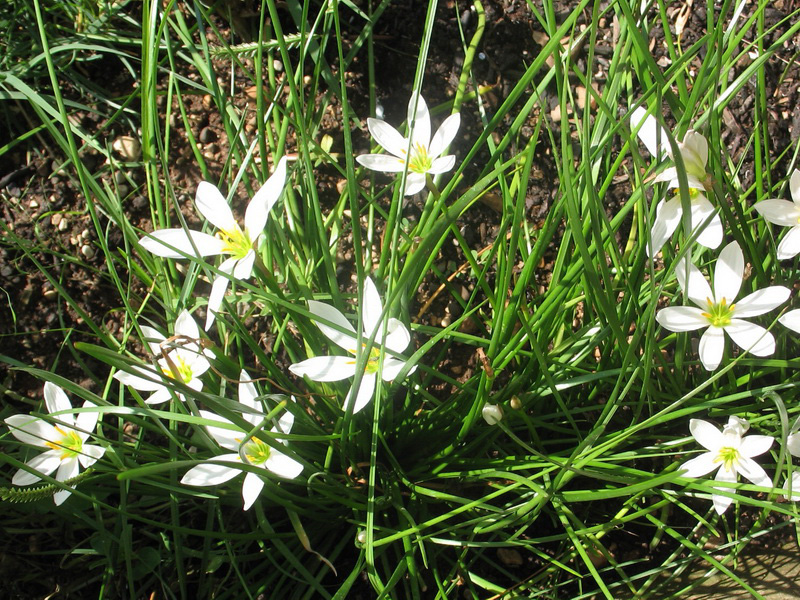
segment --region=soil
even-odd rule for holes
[[[42,133],[15,145],[0,158],[0,352],[10,363],[53,371],[99,394],[109,368],[74,350],[75,341],[96,341],[100,334],[120,338],[123,317],[122,304],[98,245],[97,232],[73,174],[54,144]],[[498,107],[545,42],[544,32],[522,0],[485,0],[486,26],[475,67],[476,83],[491,88],[484,98],[489,114]],[[390,4],[375,29],[376,95],[388,123],[403,123],[414,77],[427,4],[413,1]],[[792,156],[782,152],[800,137],[800,67],[795,59],[800,47],[797,37],[767,63],[763,75],[769,100],[768,132],[775,173],[787,173]],[[449,0],[438,5],[423,90],[430,107],[453,99],[463,61],[461,34],[468,40],[477,27],[475,13],[467,2]],[[215,181],[223,171],[227,155],[226,133],[207,99],[199,96],[188,99],[188,121],[208,168],[208,178]],[[101,156],[88,153],[85,165],[106,185],[116,189],[134,226],[151,230],[142,168],[112,172]],[[754,182],[755,166],[747,141],[753,126],[752,95],[740,92],[724,111],[724,137],[734,164],[741,162],[741,188],[746,189]],[[198,183],[203,179],[187,135],[172,138],[169,175],[190,226],[200,224],[191,202]],[[559,188],[553,158],[543,143],[534,158],[533,176],[526,197],[526,217],[533,223],[540,223]],[[439,326],[459,315],[460,307],[448,294],[437,294],[440,280],[431,278],[422,285],[410,313],[417,323]],[[4,393],[3,406],[20,412],[40,402],[42,382],[32,374],[0,364],[0,392]],[[499,216],[491,198],[467,213],[458,225],[470,248],[478,252],[490,245],[497,235]],[[371,142],[365,124],[369,115],[366,61],[355,61],[349,72],[349,98],[362,127],[353,131],[356,152],[367,152]],[[113,57],[85,64],[86,77],[105,86],[108,97],[126,97],[138,85]],[[135,132],[122,121],[107,122],[92,111],[74,113],[84,129],[109,147]],[[455,345],[435,367],[456,380],[467,380],[481,365],[479,353]],[[594,65],[590,65],[600,87],[612,53],[613,21],[610,17],[601,21]],[[687,49],[706,29],[705,7],[696,2],[689,12],[680,44]],[[35,114],[23,105],[5,106],[7,122],[21,124],[11,134],[14,139],[38,121]],[[442,272],[454,272],[467,261],[460,247],[445,245],[435,263]],[[777,0],[765,12],[766,29],[800,7],[800,0]],[[323,206],[337,199],[340,182],[334,171],[317,173]],[[463,110],[459,137],[473,141],[483,129],[477,110]],[[557,140],[561,122],[554,88],[543,97],[542,108]],[[630,185],[621,180],[607,192],[608,213],[630,196]],[[652,31],[652,52],[662,68],[670,64],[662,30]],[[341,139],[340,107],[334,105],[322,127],[335,141]],[[237,104],[254,106],[244,78],[235,81]],[[245,9],[233,24],[240,39],[254,27]],[[620,555],[645,550],[620,535]],[[489,155],[476,156],[464,180],[479,171]],[[460,276],[455,283],[467,295],[476,282]],[[571,10],[572,2],[556,3],[556,16],[564,18]],[[223,37],[230,34],[231,24],[219,15],[217,24]],[[111,248],[123,241],[113,227],[107,230]],[[753,60],[745,57],[730,73],[733,79]],[[543,286],[549,280],[547,260],[538,275]],[[421,205],[409,204],[409,218],[418,217]],[[358,32],[345,25],[344,37],[350,42]],[[519,144],[532,134],[532,127],[524,126]],[[67,98],[78,93],[65,84],[62,91]],[[353,275],[345,270],[340,274],[344,285]],[[578,66],[585,71],[586,56],[578,56]],[[680,4],[668,8],[678,20]],[[108,224],[101,215],[98,222],[103,230]],[[702,53],[691,66],[699,69]],[[592,17],[589,11],[582,18],[584,24]],[[209,43],[219,43],[209,32]]]

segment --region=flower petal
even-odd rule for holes
[[[273,473],[281,477],[288,479],[293,479],[299,476],[303,469],[303,465],[297,461],[280,452],[273,449],[265,464],[266,468]]]
[[[791,501],[800,501],[800,472],[796,471],[792,473],[791,478],[787,478],[784,484],[784,489],[786,492],[783,497]],[[788,493],[791,486],[791,494]]]
[[[67,413],[72,410],[72,406],[65,392],[59,386],[47,381],[44,385],[44,397],[48,413],[52,414],[60,412]],[[68,418],[70,425],[74,423],[74,419]],[[60,421],[64,422],[64,417]]]
[[[716,494],[712,494],[712,498],[716,512],[721,515],[726,511],[733,501],[733,498]],[[735,483],[736,481],[736,472],[732,470],[728,471],[722,466],[715,477],[716,481]],[[730,488],[725,488],[726,491],[731,491]]]
[[[800,457],[800,433],[793,433],[788,436],[786,443],[786,448],[792,456]],[[797,489],[800,491],[800,488]]]
[[[713,295],[710,286],[697,267],[686,259],[681,259],[676,267],[675,272],[678,282],[684,294],[693,302],[704,310],[708,307],[707,301],[713,298]]]
[[[238,451],[245,433],[238,427],[234,429],[207,424],[205,424],[206,429],[213,439],[223,448]],[[199,410],[200,416],[208,421],[222,425],[227,425],[237,427],[230,421],[212,412],[205,410]]]
[[[704,333],[700,340],[699,349],[699,355],[702,363],[706,370],[711,371],[715,370],[719,365],[721,361],[724,349],[724,334],[723,329],[715,327],[709,327]]]
[[[636,131],[640,141],[644,144],[650,154],[654,159],[658,159],[661,152],[669,147],[667,134],[666,130],[658,125],[657,121],[653,115],[647,114],[647,110],[643,107],[637,107],[630,116],[631,129]]]
[[[791,290],[783,286],[773,286],[756,291],[750,294],[735,304],[734,312],[735,318],[745,318],[763,314],[776,308],[785,302],[791,294]]]
[[[226,231],[235,230],[238,226],[234,218],[230,207],[228,203],[217,187],[209,182],[203,181],[198,186],[196,194],[195,202],[200,213],[210,222],[219,229]]]
[[[224,242],[220,239],[205,233],[191,230],[173,229],[164,229],[155,231],[140,240],[140,245],[151,253],[161,257],[180,259],[190,256],[210,256],[222,253],[224,248]]]
[[[779,199],[768,199],[757,203],[753,207],[764,219],[771,223],[786,227],[792,227],[797,226],[800,218],[800,208],[795,202]]]
[[[718,303],[725,299],[729,305],[733,303],[739,292],[741,286],[744,269],[744,259],[742,251],[738,243],[734,241],[725,246],[720,253],[716,263],[714,274],[714,300]]]
[[[80,464],[85,468],[92,466],[96,461],[104,455],[106,449],[102,447],[94,445],[88,445],[84,444],[82,448],[82,453],[78,457]]]
[[[207,314],[205,326],[206,332],[211,326],[222,303],[226,291],[229,284],[229,278],[221,274],[214,279],[208,301]],[[220,271],[230,276],[239,260],[233,257],[225,260],[219,267]]]
[[[740,454],[745,457],[750,458],[760,455],[768,451],[774,442],[774,438],[772,436],[760,435],[749,435],[742,438],[742,442],[739,448]]]
[[[280,433],[287,434],[291,432],[293,426],[294,420],[294,414],[287,410],[283,414],[279,420],[277,426],[272,429],[272,433]]]
[[[416,93],[411,96],[408,107],[407,123],[410,133],[411,143],[412,147],[419,145],[427,149],[429,147],[431,139],[431,127],[429,110],[423,97],[420,94]]]
[[[374,283],[370,277],[366,277],[364,283],[362,292],[363,296],[362,300],[364,304],[361,312],[364,329],[364,335],[371,338],[377,331],[381,323],[381,316],[383,309],[380,296]],[[376,344],[382,344],[382,335],[376,334]]]
[[[432,138],[428,151],[430,157],[438,157],[448,148],[455,137],[459,129],[461,120],[460,113],[456,113],[447,117],[442,123]]]
[[[427,172],[434,175],[451,171],[455,164],[455,155],[447,155],[447,156],[436,158],[431,165]]]
[[[77,476],[80,470],[80,466],[77,458],[73,456],[62,460],[58,468],[55,478],[59,481],[64,482]]]
[[[365,373],[361,380],[359,388],[356,395],[353,407],[353,414],[358,412],[367,405],[372,398],[375,390],[377,378],[375,374],[371,373]],[[351,388],[345,408],[347,411],[347,405],[350,403],[352,395],[352,388]]]
[[[715,461],[715,454],[711,452],[705,452],[700,455],[681,464],[678,471],[685,471],[682,476],[694,478],[705,476],[719,466],[719,463]]]
[[[404,367],[406,362],[386,356],[383,361],[383,367],[381,372],[381,376],[384,381],[393,381]]]
[[[255,473],[251,472],[247,472],[242,487],[243,509],[248,511],[260,494],[264,486],[264,481]]]
[[[404,158],[408,150],[408,140],[401,135],[395,128],[384,121],[379,119],[368,118],[367,123],[369,131],[373,138],[387,151],[399,158]],[[371,155],[365,155],[356,158],[359,162],[366,156],[381,156],[373,154]],[[374,168],[361,162],[369,168]]]
[[[59,467],[61,463],[61,451],[55,450],[49,450],[27,461],[26,465],[38,473],[44,475],[49,475]],[[42,478],[39,475],[20,469],[15,474],[12,479],[12,484],[17,485],[29,485],[38,481]]]
[[[406,162],[402,159],[393,156],[376,154],[361,155],[356,157],[357,162],[363,166],[372,170],[394,173],[404,171],[406,167]]]
[[[134,365],[129,368],[139,375],[130,372],[118,371],[112,376],[123,384],[140,391],[154,391],[166,389],[159,374],[151,368],[146,368]]]
[[[239,374],[238,397],[240,403],[249,408],[260,412],[261,408],[256,401],[258,394],[257,390],[248,373],[243,368]],[[244,417],[249,420],[256,415],[249,415],[245,414]]]
[[[687,171],[694,174],[705,173],[706,166],[708,161],[708,143],[704,136],[693,130],[688,130],[681,145],[681,155],[684,161]]]
[[[656,212],[656,218],[650,233],[650,242],[647,246],[648,256],[651,257],[661,250],[664,244],[671,236],[680,222],[682,211],[681,203],[679,198],[675,197],[668,201],[662,201],[657,205]]]
[[[800,203],[800,170],[795,169],[792,174],[790,180],[790,189],[793,200],[797,203]]]
[[[718,214],[715,214],[715,209],[711,203],[704,195],[699,194],[691,201],[691,226],[693,232],[702,226],[702,229],[697,237],[697,243],[705,247],[713,249],[717,248],[722,241],[724,232],[722,222]],[[710,217],[710,221],[703,227],[703,225]]]
[[[426,178],[424,174],[420,173],[408,173],[406,180],[406,185],[403,194],[406,196],[411,196],[416,194],[423,190],[426,186]]]
[[[731,323],[723,328],[737,345],[743,349],[756,356],[763,357],[772,355],[775,351],[775,341],[773,335],[764,328],[758,325],[737,319],[731,319]]]
[[[779,244],[777,250],[777,258],[780,260],[785,260],[793,258],[800,253],[800,226],[795,226],[788,231]]]
[[[233,276],[235,279],[243,281],[249,278],[252,274],[253,266],[255,261],[256,255],[253,249],[251,248],[246,255],[237,261],[233,272]]]
[[[160,355],[161,351],[161,342],[164,342],[166,338],[154,328],[144,325],[139,326],[143,337],[142,342],[147,344],[152,354],[156,355]]]
[[[328,325],[317,320],[314,321],[317,327],[332,341],[344,349],[353,353],[357,350],[356,335],[356,331],[341,312],[335,308],[327,304],[309,299],[308,304],[309,310],[315,317],[332,323],[349,332],[354,335],[348,335]]]
[[[33,417],[29,415],[13,415],[6,418],[5,422],[9,427],[11,434],[23,443],[37,447],[47,447],[45,442],[58,439],[62,436],[55,429],[53,425],[39,418]]]
[[[75,426],[82,440],[85,441],[94,430],[99,419],[100,413],[94,411],[77,413],[75,422]],[[82,408],[93,408],[97,406],[87,400],[83,405]]]
[[[144,400],[145,404],[151,405],[155,405],[162,404],[168,401],[172,398],[172,395],[167,387],[162,386],[161,388],[156,391],[148,398]],[[178,398],[182,401],[185,401],[182,395],[178,394]]]
[[[789,311],[780,317],[778,320],[781,324],[793,331],[800,333],[800,309],[796,309]]]
[[[691,419],[689,427],[692,435],[698,443],[711,452],[717,452],[723,445],[723,433],[714,425],[707,421],[699,419]]]
[[[274,205],[280,198],[286,183],[287,169],[287,158],[282,156],[274,172],[249,202],[245,214],[245,231],[251,241],[255,241],[264,229],[270,213]]]
[[[289,370],[294,374],[301,377],[305,376],[312,380],[323,382],[337,381],[351,377],[355,374],[355,368],[356,358],[337,356],[318,356],[290,365]]]
[[[204,462],[191,468],[181,479],[181,483],[185,485],[196,486],[209,486],[218,485],[228,481],[243,471],[230,465],[234,463],[242,464],[238,454],[228,454],[215,457],[211,460],[215,462]]]
[[[772,482],[762,467],[751,458],[747,457],[740,457],[735,469],[747,479],[755,485],[762,487],[771,488],[772,486]],[[757,436],[760,437],[767,437],[765,436]]]
[[[394,318],[389,318],[387,325],[387,333],[383,341],[384,345],[390,350],[394,352],[399,353],[406,349],[410,342],[410,333],[403,323]]]
[[[661,326],[671,331],[678,332],[691,331],[710,326],[707,318],[703,316],[701,310],[695,307],[679,306],[677,307],[668,307],[661,310],[656,314],[656,319]]]

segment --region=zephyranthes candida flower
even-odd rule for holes
[[[25,463],[33,472],[23,469],[18,470],[11,480],[14,485],[30,485],[42,479],[36,472],[48,476],[57,469],[55,479],[63,482],[78,476],[81,466],[88,468],[104,455],[105,448],[85,443],[96,427],[99,412],[84,412],[76,413],[64,391],[56,385],[48,382],[44,386],[45,405],[52,419],[46,420],[26,415],[13,415],[4,419],[13,436],[26,444],[48,449]],[[70,489],[62,489],[55,493],[54,498],[55,504],[60,505],[71,493]],[[89,401],[83,403],[83,408],[94,407]]]
[[[381,346],[395,353],[403,352],[410,342],[410,333],[398,319],[390,318],[384,326],[381,317],[383,309],[380,297],[371,278],[366,278],[363,291],[362,317],[364,332],[361,344],[358,343],[356,331],[341,312],[329,305],[313,300],[308,301],[309,311],[322,320],[331,322],[349,333],[345,333],[323,322],[315,321],[316,326],[332,341],[348,352],[353,356],[322,356],[310,358],[289,367],[291,372],[299,376],[306,376],[312,380],[325,382],[345,379],[356,375],[356,365],[364,350],[366,341],[375,334],[375,346],[370,349],[365,368],[353,405],[353,413],[358,412],[369,402],[375,390],[378,374],[385,381],[396,379],[406,362],[385,354],[381,360]],[[348,394],[349,401],[353,401],[354,391],[352,387]]]
[[[690,129],[677,145],[686,171],[689,194],[692,233],[696,233],[706,220],[711,219],[698,234],[697,241],[700,245],[711,248],[717,248],[722,241],[723,233],[722,223],[713,206],[705,196],[705,189],[710,179],[706,171],[708,156],[708,145],[705,137]],[[681,222],[683,207],[680,195],[676,194],[672,199],[660,201],[656,208],[656,219],[650,233],[650,239],[647,247],[648,255],[652,256],[659,251]],[[631,117],[631,129],[639,127],[638,135],[654,159],[659,159],[664,152],[672,159],[673,155],[665,130],[660,127],[652,115],[647,115],[646,110],[640,107],[635,110]],[[669,188],[679,188],[678,170],[673,165],[656,176],[655,181],[668,182]]]
[[[743,436],[749,428],[748,422],[735,416],[730,416],[727,424],[721,432],[716,426],[704,420],[694,419],[690,420],[690,430],[696,441],[708,451],[685,462],[680,467],[686,477],[702,477],[718,468],[715,480],[733,483],[737,481],[737,474],[741,474],[755,485],[763,487],[771,487],[772,483],[763,468],[754,461],[753,457],[760,455],[768,451],[774,440],[771,436],[759,435]],[[724,513],[732,502],[732,498],[714,493],[712,497],[715,509],[718,514]]]
[[[800,252],[800,171],[795,170],[790,179],[790,189],[793,201],[778,199],[769,199],[756,203],[754,207],[767,221],[782,226],[791,228],[778,245],[777,256],[779,260],[791,259]]]
[[[286,157],[279,161],[274,173],[258,191],[247,206],[243,230],[237,223],[228,204],[216,186],[207,182],[200,182],[196,195],[196,205],[201,214],[218,229],[216,236],[193,230],[176,229],[157,230],[140,241],[142,247],[161,257],[179,259],[188,256],[210,256],[222,254],[230,256],[219,265],[219,270],[227,275],[218,275],[214,280],[208,302],[208,312],[205,326],[206,330],[210,327],[221,304],[231,275],[234,279],[245,280],[251,276],[256,256],[254,250],[264,229],[271,209],[281,196],[286,181]]]
[[[255,436],[247,438],[248,433],[226,419],[209,411],[200,410],[201,417],[219,423],[223,427],[211,426],[207,427],[209,433],[222,448],[234,452],[214,457],[190,469],[181,480],[183,484],[195,486],[209,486],[220,485],[244,471],[239,467],[244,463],[267,470],[283,478],[292,479],[297,477],[303,469],[302,465]],[[258,393],[249,375],[243,369],[240,375],[238,388],[239,402],[250,410],[242,413],[242,417],[255,428],[264,421],[264,415],[257,401]],[[250,508],[263,488],[264,482],[258,474],[250,471],[246,473],[243,483],[242,492],[245,511]],[[287,434],[291,431],[294,420],[293,414],[286,410],[279,420],[277,426],[272,428],[270,433]],[[286,440],[279,440],[285,444]]]
[[[409,102],[407,123],[410,130],[409,138],[404,138],[394,127],[379,119],[369,118],[367,122],[369,131],[374,139],[393,156],[381,154],[369,154],[356,157],[357,162],[370,169],[387,172],[402,172],[408,170],[404,195],[414,195],[425,187],[427,172],[433,175],[448,172],[455,164],[455,155],[440,156],[450,144],[457,133],[460,123],[460,114],[456,113],[446,118],[432,138],[430,117],[427,105],[421,95],[414,94]]]
[[[154,393],[144,402],[151,405],[161,404],[169,400],[171,396],[169,388],[163,383],[162,376],[180,381],[193,390],[201,391],[204,383],[198,378],[210,368],[209,358],[213,357],[211,351],[200,347],[200,332],[197,324],[188,312],[184,309],[175,320],[174,333],[170,340],[150,326],[140,326],[152,353],[157,359],[158,372],[151,367],[133,367],[134,373],[119,371],[113,377],[122,383],[140,391],[151,391]],[[184,396],[178,392],[178,399],[185,400]]]
[[[656,320],[669,331],[682,332],[707,328],[700,339],[699,352],[701,361],[707,370],[714,370],[720,365],[724,349],[724,332],[728,334],[738,346],[757,356],[769,356],[775,352],[775,340],[771,333],[762,327],[742,319],[760,315],[774,309],[787,300],[791,290],[782,286],[772,286],[750,294],[738,302],[734,302],[741,288],[744,269],[744,258],[738,243],[732,242],[721,251],[715,268],[713,293],[704,277],[694,265],[682,259],[676,268],[676,275],[682,291],[698,307],[680,306],[664,308],[657,313]]]

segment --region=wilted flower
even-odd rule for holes
[[[294,479],[302,472],[303,466],[298,462],[282,453],[255,436],[251,437],[244,443],[247,433],[226,419],[209,411],[200,410],[201,417],[235,429],[207,425],[208,432],[221,447],[234,452],[214,457],[190,469],[181,480],[182,484],[194,486],[210,486],[219,485],[231,479],[242,472],[240,465],[245,461],[250,465],[265,469],[283,478]],[[256,401],[258,393],[249,375],[243,369],[240,375],[238,388],[239,402],[252,412],[242,412],[242,417],[255,428],[264,420],[264,415]],[[263,488],[264,483],[260,476],[253,472],[247,472],[243,481],[242,492],[245,511],[250,508]],[[294,420],[293,414],[287,410],[280,419],[277,426],[271,429],[271,433],[286,434],[290,433]],[[287,440],[280,440],[285,444]]]
[[[678,282],[684,294],[699,307],[681,306],[664,308],[657,313],[656,320],[668,330],[678,332],[707,328],[700,339],[699,352],[701,361],[707,370],[715,370],[720,364],[724,348],[724,332],[728,333],[735,343],[747,351],[759,357],[772,355],[775,350],[775,340],[771,333],[762,327],[743,320],[748,317],[758,316],[772,310],[787,300],[791,290],[782,286],[773,286],[757,291],[734,303],[741,287],[744,269],[744,258],[738,243],[732,242],[721,251],[715,268],[713,292],[697,267],[690,263],[687,272],[686,261],[681,260],[676,268]]]
[[[4,419],[12,435],[22,442],[30,445],[48,449],[25,463],[30,469],[46,476],[57,470],[55,479],[64,482],[77,476],[81,466],[88,468],[104,455],[105,448],[85,443],[96,427],[99,412],[81,412],[76,414],[65,392],[57,385],[47,382],[44,386],[45,405],[52,419],[48,421],[28,415],[13,415]],[[20,468],[12,479],[12,484],[21,486],[33,484],[41,479],[39,475]],[[62,504],[71,493],[70,489],[62,489],[55,493],[54,499],[56,506]],[[92,403],[85,401],[82,408],[94,407]]]
[[[201,349],[198,344],[200,333],[198,326],[188,311],[183,310],[175,321],[174,333],[169,344],[163,335],[151,327],[141,326],[149,347],[154,356],[160,357],[157,362],[159,372],[150,367],[131,367],[137,374],[119,371],[113,377],[122,383],[140,391],[150,391],[155,392],[144,402],[150,405],[162,404],[171,398],[170,390],[162,381],[162,376],[180,381],[193,390],[201,391],[204,383],[198,378],[210,368],[209,358],[214,356],[209,349]],[[178,398],[184,401],[185,397],[179,393]]]
[[[678,469],[685,470],[684,477],[703,477],[717,468],[716,481],[733,483],[737,481],[737,474],[741,474],[755,485],[763,487],[771,487],[772,483],[763,468],[754,461],[753,457],[763,454],[770,448],[774,440],[772,436],[754,435],[743,437],[749,426],[746,420],[731,415],[727,424],[721,432],[712,424],[704,420],[690,419],[690,430],[695,440],[709,451],[683,463]],[[723,514],[733,501],[731,497],[712,494],[714,507],[718,514]]]
[[[780,199],[769,199],[756,203],[754,207],[767,221],[782,226],[791,228],[779,244],[777,251],[778,260],[790,259],[800,253],[800,171],[795,169],[790,179],[790,186],[793,202]]]
[[[214,235],[193,230],[175,229],[157,230],[140,240],[141,246],[160,257],[180,259],[189,256],[210,256],[222,254],[231,256],[220,264],[219,270],[238,280],[245,280],[251,276],[256,255],[254,250],[265,227],[269,213],[281,195],[286,181],[286,157],[279,161],[274,173],[259,190],[247,206],[243,230],[237,223],[228,204],[216,186],[207,182],[200,182],[196,195],[196,205],[201,214],[220,230]],[[208,302],[208,312],[205,326],[206,330],[210,327],[221,304],[230,278],[219,274],[214,280]]]
[[[367,122],[371,135],[382,147],[393,155],[369,154],[356,157],[357,162],[370,169],[387,172],[402,172],[408,170],[404,195],[414,195],[425,187],[426,173],[435,174],[444,173],[452,169],[455,164],[455,155],[440,156],[453,140],[460,125],[460,114],[456,113],[451,115],[444,121],[431,140],[431,126],[428,108],[422,96],[414,94],[409,102],[407,123],[410,130],[410,138],[404,138],[394,127],[379,119],[369,118]]]
[[[390,318],[384,327],[381,322],[382,304],[377,289],[370,278],[366,278],[363,290],[363,298],[362,319],[364,327],[363,337],[365,341],[375,334],[375,346],[371,347],[365,370],[356,394],[353,409],[354,413],[360,411],[372,398],[376,385],[379,368],[381,378],[385,381],[391,381],[398,375],[406,362],[387,355],[383,356],[382,367],[380,362],[382,346],[395,353],[402,352],[410,342],[410,333],[398,319]],[[334,356],[324,356],[314,357],[292,365],[288,368],[296,375],[308,377],[312,380],[325,382],[342,380],[354,376],[356,372],[356,365],[361,353],[358,349],[365,349],[365,342],[359,345],[356,331],[341,312],[331,306],[311,299],[308,303],[309,310],[316,316],[352,333],[352,335],[340,331],[324,323],[314,321],[318,328],[332,341],[350,353],[354,357]],[[352,387],[347,397],[352,400],[353,392]],[[415,366],[409,373],[414,372]]]
[[[708,158],[708,145],[705,137],[690,129],[678,145],[685,169],[689,188],[692,234],[711,216],[711,220],[698,234],[697,241],[700,245],[710,248],[717,248],[722,241],[723,233],[722,223],[713,206],[704,194],[709,178],[706,169]],[[680,196],[676,196],[669,200],[661,200],[656,208],[656,219],[653,225],[647,250],[649,256],[656,254],[673,233],[681,221],[683,207]],[[672,159],[672,150],[665,131],[657,124],[656,119],[640,106],[631,115],[631,126],[634,130],[641,125],[637,134],[655,160],[665,153]],[[654,181],[667,182],[670,188],[679,188],[678,170],[674,166],[666,169],[656,177]]]

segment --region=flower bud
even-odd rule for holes
[[[503,411],[501,406],[496,404],[485,404],[482,410],[482,416],[486,422],[490,425],[495,425],[500,422],[503,418]]]

